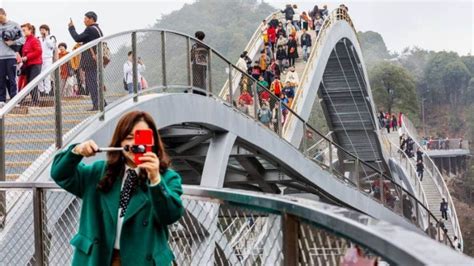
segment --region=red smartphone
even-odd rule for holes
[[[140,163],[142,162],[138,159],[143,156],[143,154],[147,152],[151,152],[154,144],[153,133],[154,132],[150,129],[147,129],[143,130],[137,130],[135,131],[134,140],[134,146],[144,146],[144,150],[142,149],[134,153],[134,160],[136,165],[142,164]]]

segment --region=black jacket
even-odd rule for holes
[[[101,37],[103,34],[98,24],[94,24],[90,26],[87,26],[85,30],[80,34],[78,34],[74,26],[69,27],[70,36],[71,35],[75,42],[85,44]],[[81,58],[81,66],[84,68],[88,67],[92,67],[95,65],[95,61],[93,58],[90,50],[86,50],[82,55]],[[96,55],[97,54],[97,50],[95,46],[92,49]]]
[[[311,35],[310,35],[307,33],[303,34],[302,34],[300,39],[301,45],[301,47],[305,46],[305,45],[309,47],[312,46],[312,42]]]
[[[278,51],[277,49],[276,58],[278,60],[282,60],[287,59],[287,54],[285,50],[283,49],[279,49]]]
[[[276,19],[272,19],[268,24],[270,26],[274,27],[275,29],[277,28],[279,24],[279,20],[275,18]]]
[[[295,13],[293,8],[290,6],[286,7],[285,10],[281,11],[281,12],[285,14],[286,21],[287,20],[293,20],[293,17]]]
[[[296,40],[289,40],[287,45],[288,47],[288,57],[291,58],[298,58],[297,44]],[[293,53],[289,52],[293,49],[291,48],[294,48],[293,51],[294,49]]]
[[[418,163],[417,162],[416,167],[417,172],[423,172],[424,168],[424,167],[423,163]]]

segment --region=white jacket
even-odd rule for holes
[[[295,70],[294,72],[290,71],[289,71],[286,77],[285,82],[285,83],[288,82],[298,85],[299,85],[299,77],[297,72]]]
[[[40,36],[38,38],[41,44],[42,48],[42,56],[43,60],[49,60],[53,59],[54,53],[56,49],[56,39],[54,36],[50,35],[49,35],[44,38]]]
[[[127,84],[133,83],[133,64],[131,61],[127,60],[124,64],[123,68],[124,78]],[[138,81],[139,83],[142,77],[141,73],[145,71],[146,68],[144,64],[137,64],[137,71]]]

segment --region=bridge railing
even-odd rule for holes
[[[390,140],[386,134],[382,133],[382,139],[386,149],[389,153],[389,157],[393,159],[398,161],[399,166],[403,167],[405,173],[410,180],[407,181],[414,186],[414,193],[424,206],[429,206],[424,189],[417,175],[415,162],[409,158],[406,153],[399,148],[399,145],[397,145]],[[428,219],[424,219],[425,221]],[[393,176],[393,169],[392,174]]]
[[[455,234],[458,238],[461,244],[462,250],[464,244],[462,234],[460,227],[458,218],[454,204],[451,196],[443,176],[436,165],[431,158],[427,155],[424,147],[420,143],[420,139],[414,126],[407,116],[404,115],[402,118],[402,131],[414,140],[415,140],[415,150],[419,148],[425,155],[423,160],[425,172],[428,176],[427,177],[432,179],[441,195],[445,197],[448,203],[449,211],[449,221],[452,225]]]
[[[316,65],[314,62],[318,57],[320,48],[322,47],[327,38],[328,31],[337,21],[342,20],[348,22],[355,31],[352,21],[347,11],[341,8],[337,8],[330,13],[325,19],[319,33],[316,37],[316,39],[312,45],[308,59],[302,74],[300,77],[300,84],[298,84],[298,88],[294,99],[290,107],[297,112],[298,108],[298,104],[304,96],[303,88],[309,85],[310,78]],[[289,137],[287,135],[288,130],[293,129],[297,126],[291,115],[289,118],[290,123],[286,124],[283,130],[285,137]],[[312,89],[318,89],[317,87]]]
[[[0,150],[0,181],[7,179],[30,181],[46,168],[55,153],[77,134],[81,124],[92,118],[102,119],[109,114],[107,110],[132,97],[136,103],[142,95],[153,93],[193,93],[209,96],[265,126],[283,141],[282,128],[287,122],[288,116],[293,116],[304,128],[303,144],[294,146],[316,163],[325,168],[342,182],[352,186],[371,198],[403,217],[402,200],[405,194],[411,203],[413,217],[406,217],[407,221],[424,230],[421,211],[429,213],[428,218],[437,221],[425,205],[386,175],[341,147],[309,124],[288,106],[249,75],[235,66],[217,51],[189,36],[176,32],[157,29],[149,29],[123,32],[101,38],[84,45],[56,62],[28,84],[21,92],[0,110],[0,147],[6,147]],[[344,173],[339,173],[333,165],[334,159],[322,161],[306,152],[313,142],[320,142],[321,149],[337,149],[342,156],[339,160],[347,160],[359,169],[361,174],[354,177],[346,177]],[[93,97],[71,95],[62,81],[63,75],[69,78],[71,64],[79,55],[81,58],[77,81],[84,83]],[[25,199],[0,193],[0,219],[4,223],[7,216],[16,211],[14,207],[22,204]],[[54,98],[40,97],[39,101],[30,95],[38,84],[48,76],[53,75]],[[232,81],[236,72],[243,77],[239,80],[239,87],[234,88],[232,82],[221,98],[221,89],[227,81]],[[192,47],[207,51],[207,60],[193,61]],[[132,78],[127,77],[132,92],[129,96],[124,89],[124,70],[132,68]],[[232,91],[245,89],[250,93],[246,97],[242,97],[242,104],[237,104]],[[138,76],[144,65],[147,69],[142,73],[147,82],[148,89],[140,90],[140,84],[146,85]],[[111,53],[110,62],[106,67],[104,63],[105,45]],[[92,106],[90,99],[94,97],[95,110],[86,110]],[[439,234],[439,238],[452,243],[447,239]],[[129,50],[131,59],[127,61]],[[366,174],[367,170],[375,174]],[[13,178],[7,175],[18,175]],[[91,55],[93,50],[96,58]],[[333,151],[327,156],[333,156]]]
[[[296,265],[300,264],[317,265],[330,263],[332,265],[343,263],[346,253],[357,246],[362,257],[358,260],[372,263],[383,261],[399,265],[408,265],[429,264],[434,261],[438,263],[468,263],[472,261],[468,258],[410,231],[371,218],[353,211],[312,201],[290,197],[228,189],[213,189],[194,186],[184,186],[183,205],[185,211],[183,217],[176,223],[167,227],[170,233],[169,244],[178,265],[199,265],[220,264],[243,265]],[[26,214],[22,222],[10,226],[19,229],[13,241],[5,242],[0,231],[0,265],[70,265],[74,249],[68,242],[78,232],[81,200],[61,189],[55,183],[2,182],[0,186],[0,191],[25,195],[32,199],[30,206],[24,206]],[[419,240],[423,243],[424,249],[414,251],[411,245],[420,244]],[[437,250],[437,254],[432,254],[430,250]]]

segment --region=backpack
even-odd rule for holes
[[[271,119],[270,110],[268,109],[260,109],[258,115],[259,117],[261,122],[265,124],[269,123]]]
[[[107,42],[102,42],[102,48],[103,62],[103,66],[105,67],[110,63],[111,59],[111,52]],[[103,37],[103,35],[101,31],[98,27],[94,26],[93,26],[99,34],[100,37]],[[94,53],[92,49],[90,51]]]
[[[198,43],[197,43],[193,45],[192,49],[193,63],[199,65],[207,66],[208,64],[208,49],[202,45]]]

